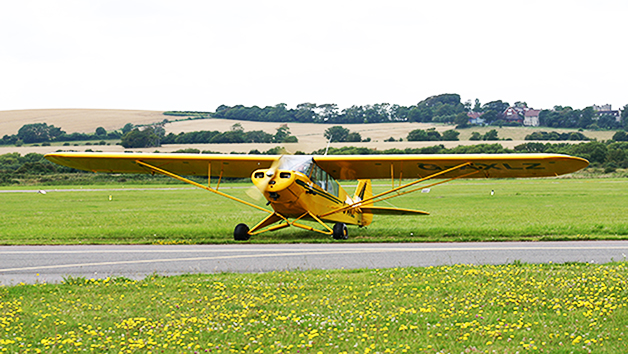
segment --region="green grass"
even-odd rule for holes
[[[573,264],[454,266],[376,270],[298,271],[261,274],[222,274],[167,277],[152,276],[138,282],[122,278],[94,280],[69,277],[61,284],[41,284],[0,287],[0,352],[55,353],[86,351],[108,352],[221,353],[244,352],[285,353],[433,353],[542,351],[556,353],[615,353],[624,351],[627,331],[628,267],[625,262],[602,265]],[[434,187],[430,193],[418,193],[391,200],[397,206],[431,211],[430,217],[377,217],[369,228],[350,227],[350,242],[510,240],[616,239],[628,237],[628,179],[532,179],[524,180],[465,180]],[[231,243],[233,228],[240,221],[254,226],[265,214],[193,187],[180,190],[131,190],[135,188],[186,188],[182,185],[126,185],[42,187],[49,193],[0,193],[0,242],[4,244],[170,243]],[[291,228],[255,236],[250,242],[338,242],[316,233]],[[245,199],[248,183],[223,185],[223,191]],[[50,189],[82,189],[98,189],[98,191],[54,192]],[[378,184],[375,191],[383,191],[391,186]]]
[[[2,186],[1,188],[11,187],[14,189],[24,189],[35,188],[40,189],[53,188],[60,188],[76,186],[83,186],[96,185],[100,186],[109,185],[113,187],[124,187],[125,185],[148,184],[175,184],[184,185],[184,183],[168,177],[159,175],[129,174],[110,174],[78,173],[57,173],[53,174],[42,175],[30,174],[15,174],[10,177],[10,185]],[[200,183],[206,183],[206,178],[198,178],[192,177],[192,179]]]
[[[522,351],[561,353],[625,353],[628,329],[628,268],[625,262],[604,265],[584,264],[553,264],[537,265],[521,264],[476,266],[464,265],[421,268],[339,271],[302,271],[244,274],[189,275],[166,278],[155,276],[137,282],[121,278],[97,280],[69,278],[62,284],[41,284],[0,287],[0,352],[23,353],[59,353],[87,351],[125,353],[143,352],[166,353],[452,353],[483,352],[513,353]]]
[[[543,240],[592,239],[622,239],[628,237],[628,223],[625,213],[628,208],[628,179],[527,179],[523,180],[465,180],[434,187],[430,193],[416,193],[390,200],[395,206],[430,211],[430,216],[376,216],[373,224],[367,228],[349,227],[350,242],[440,241]],[[66,188],[102,188],[94,192],[50,192],[45,195],[33,193],[0,193],[0,244],[77,244],[146,243],[232,243],[233,228],[240,222],[253,226],[267,214],[199,189],[169,190],[111,190],[115,185],[102,186],[67,186]],[[278,231],[254,236],[250,242],[333,242],[328,236],[291,227]],[[224,184],[221,190],[246,200],[251,200],[245,193],[250,184]],[[154,187],[145,185],[125,185],[124,189]],[[391,185],[376,185],[375,190],[381,192]],[[161,187],[185,187],[169,185]]]

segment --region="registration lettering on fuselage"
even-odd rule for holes
[[[484,163],[474,163],[474,164],[462,167],[459,169],[462,170],[469,169],[486,171],[491,170],[545,170],[546,168],[540,163],[522,163],[522,167],[514,167],[507,163],[492,163],[488,164]],[[422,163],[418,163],[417,166],[421,169],[427,171],[442,171],[456,167],[452,165],[440,166],[436,164]]]

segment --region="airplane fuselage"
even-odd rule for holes
[[[337,184],[332,188],[328,186],[327,190],[315,183],[307,176],[301,172],[290,170],[277,170],[270,176],[266,175],[270,169],[260,169],[252,173],[252,181],[258,188],[262,187],[264,196],[276,212],[289,218],[298,218],[309,212],[317,216],[348,205],[354,202],[346,191],[334,181],[328,182]],[[368,224],[360,212],[339,212],[320,218],[328,221],[363,226]]]

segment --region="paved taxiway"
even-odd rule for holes
[[[514,242],[492,243],[438,243],[420,244],[416,243],[356,244],[351,243],[258,245],[252,244],[226,245],[109,245],[87,246],[0,246],[0,284],[8,285],[20,283],[57,282],[69,275],[90,278],[102,278],[110,276],[123,276],[137,280],[151,274],[170,275],[189,273],[242,272],[263,272],[283,270],[377,268],[416,266],[433,266],[451,264],[502,264],[517,261],[533,263],[593,262],[602,263],[625,260],[628,253],[628,241],[584,241],[580,242]]]

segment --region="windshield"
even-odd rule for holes
[[[339,185],[332,176],[331,176],[314,163],[312,155],[284,155],[280,158],[279,167],[280,170],[290,170],[300,172],[309,177],[311,181],[329,193],[337,197],[339,193]]]
[[[311,155],[283,155],[280,159],[279,165],[279,169],[284,170],[288,170],[297,171],[309,176],[313,163],[313,159]]]

